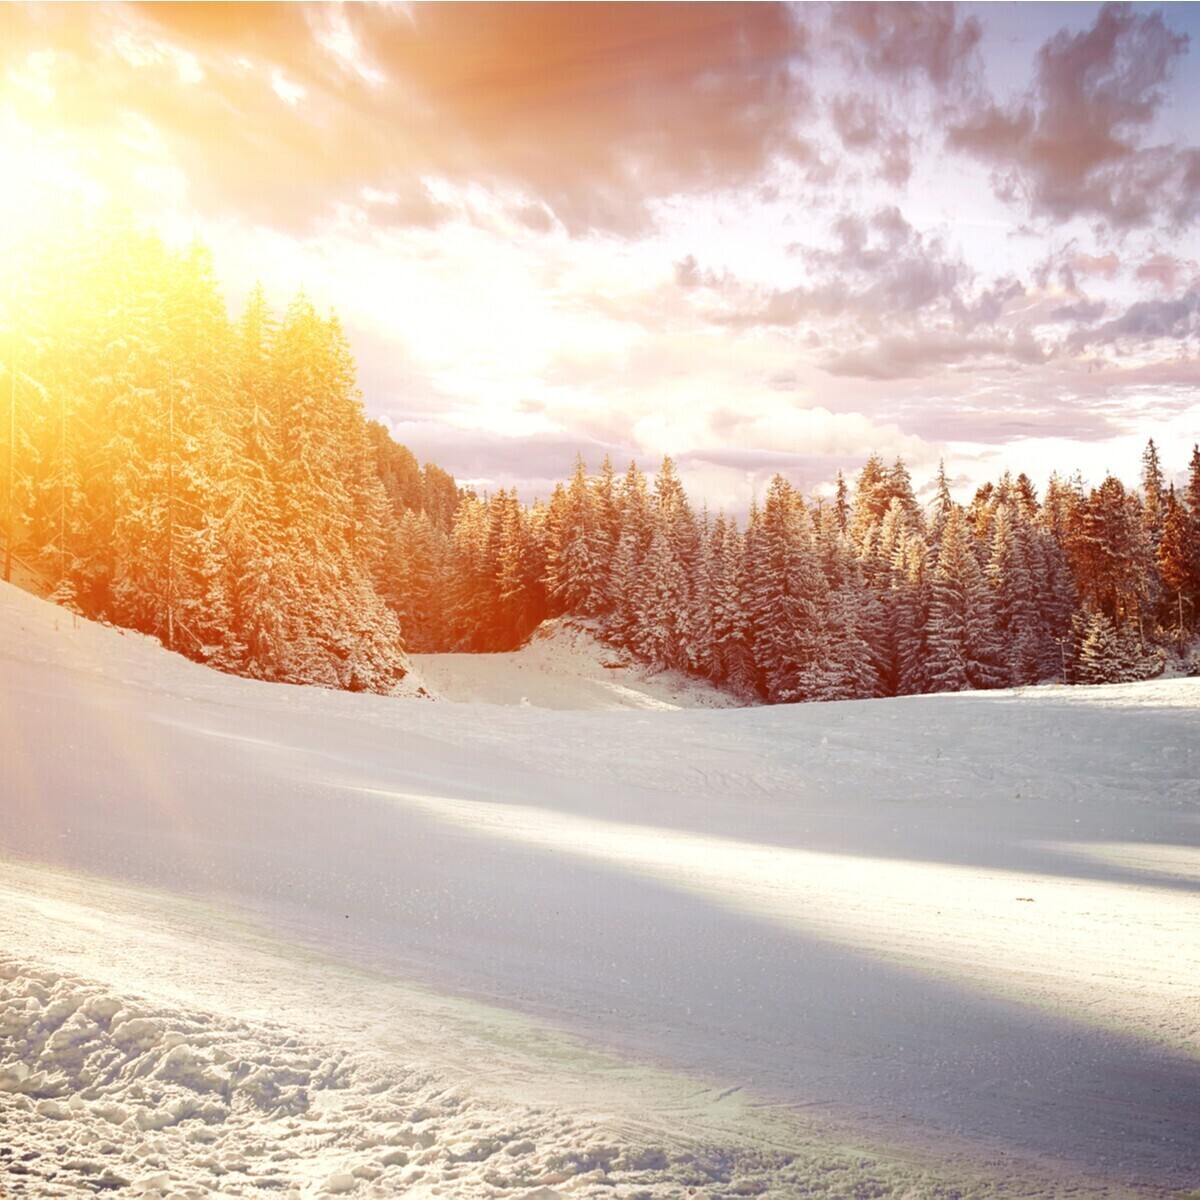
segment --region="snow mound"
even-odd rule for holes
[[[569,617],[544,622],[521,649],[504,654],[431,654],[411,656],[417,676],[429,691],[454,702],[564,710],[627,709],[668,711],[684,709],[741,707],[740,701],[707,682],[678,671],[658,671],[636,661],[630,654],[601,641],[589,623]]]

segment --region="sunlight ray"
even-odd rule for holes
[[[413,807],[472,832],[605,863],[667,883],[742,913],[824,937],[1086,1024],[1117,1029],[1200,1056],[1200,1032],[1190,1000],[1200,991],[1200,951],[1194,933],[1200,926],[1200,897],[1165,889],[1028,872],[815,852],[552,812],[525,806],[442,797],[344,783],[345,788]]]

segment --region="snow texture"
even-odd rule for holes
[[[1200,748],[1200,679],[774,708],[613,710],[602,691],[569,684],[569,658],[605,655],[568,630],[545,639],[554,671],[528,670],[514,702],[494,659],[441,660],[438,690],[472,703],[439,703],[264,684],[205,671],[144,639],[83,621],[11,588],[0,588],[0,1192],[6,1199],[113,1192],[122,1195],[580,1197],[1178,1195],[1200,1182]]]
[[[628,652],[599,641],[586,622],[576,618],[560,618],[545,622],[518,652],[489,654],[429,654],[412,656],[414,678],[404,686],[410,693],[417,682],[441,698],[457,702],[553,709],[606,709],[629,708],[664,711],[686,708],[727,708],[740,706],[736,699],[706,681],[672,670],[655,670],[637,662]]]

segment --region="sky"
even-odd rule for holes
[[[873,452],[904,459],[923,485],[944,455],[960,497],[1010,467],[1043,483],[1053,470],[1136,480],[1142,446],[1154,436],[1169,476],[1181,473],[1200,430],[1200,6],[917,4],[223,5],[117,4],[0,5],[0,238],[52,194],[119,202],[173,239],[207,241],[234,310],[257,279],[280,310],[298,289],[338,313],[352,341],[365,408],[419,455],[483,490],[517,486],[526,500],[546,496],[580,452],[594,470],[605,456],[650,470],[671,453],[694,500],[741,512],[777,470],[806,490],[824,491]]]

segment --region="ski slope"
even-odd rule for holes
[[[299,1195],[518,1197],[804,1195],[1180,1195],[1200,1183],[1200,680],[774,708],[711,710],[685,694],[619,706],[587,684],[564,691],[565,660],[588,650],[573,636],[512,693],[493,659],[437,662],[442,701],[344,694],[225,678],[167,653],[148,639],[87,623],[13,588],[0,589],[0,1195],[43,1197],[103,1188],[146,1196]]]

